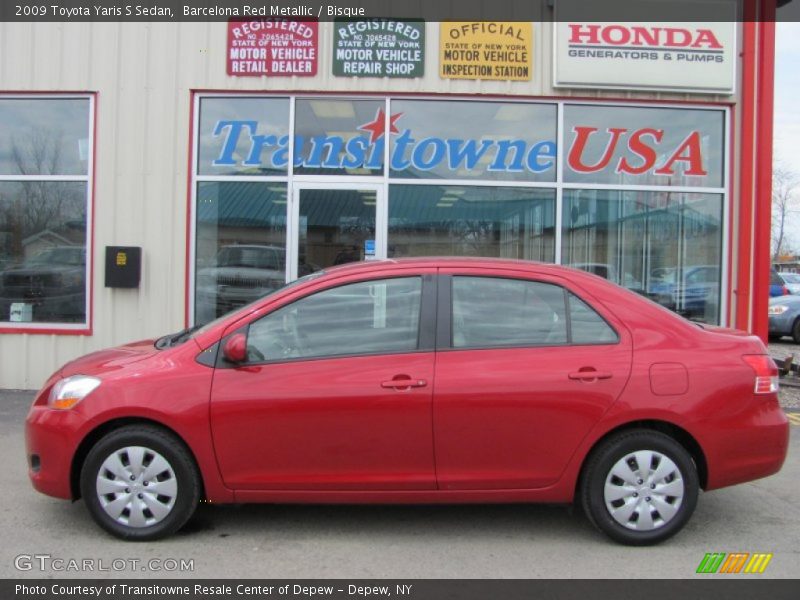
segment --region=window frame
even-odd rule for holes
[[[86,254],[85,277],[85,320],[79,323],[61,323],[49,321],[37,322],[23,322],[17,323],[0,319],[0,334],[27,334],[89,336],[93,335],[94,304],[93,300],[94,282],[95,192],[96,182],[95,163],[97,140],[97,124],[96,120],[98,92],[59,92],[37,91],[20,93],[14,92],[0,92],[0,101],[7,99],[15,100],[20,99],[58,100],[63,99],[86,99],[89,103],[87,130],[88,148],[86,175],[0,175],[0,182],[39,181],[64,182],[84,182],[86,186],[86,226],[85,249]]]
[[[283,309],[312,296],[350,285],[399,279],[419,278],[421,284],[420,291],[420,301],[416,349],[398,352],[367,352],[305,357],[295,357],[275,360],[249,361],[233,364],[225,360],[222,351],[218,352],[217,368],[243,368],[278,364],[376,356],[388,356],[435,352],[435,343],[434,326],[437,301],[437,285],[436,276],[431,273],[410,272],[410,273],[394,273],[387,276],[372,277],[343,281],[338,281],[331,285],[291,299],[262,313],[246,323],[229,330],[219,342],[219,349],[223,347],[228,338],[235,334],[242,333],[249,337],[251,325]]]
[[[516,349],[528,348],[533,349],[560,347],[614,346],[622,343],[622,337],[618,329],[608,318],[595,308],[595,304],[565,282],[549,277],[531,277],[509,271],[503,274],[491,273],[445,273],[438,276],[439,281],[436,341],[436,351],[470,351]],[[530,283],[537,283],[556,286],[561,289],[564,299],[567,341],[562,343],[530,344],[509,344],[486,346],[475,346],[455,347],[452,342],[453,328],[453,280],[456,277],[517,280]],[[596,314],[601,318],[616,336],[616,340],[611,342],[574,343],[572,339],[572,327],[569,297],[570,293],[582,301]]]

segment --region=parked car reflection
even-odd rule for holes
[[[637,293],[644,294],[643,286],[641,281],[628,272],[620,274],[614,265],[603,263],[586,262],[588,263],[574,263],[569,266],[597,275],[601,277]]]
[[[679,313],[688,318],[707,320],[710,314],[712,320],[716,320],[719,300],[719,267],[715,265],[698,265],[684,268],[680,280],[678,268],[666,268],[654,269],[651,273],[651,281],[648,287],[648,296],[666,307]]]
[[[33,321],[78,322],[84,320],[85,316],[86,255],[84,246],[54,246],[46,249],[18,264],[5,268],[0,274],[0,320],[9,321],[11,305],[16,303],[31,304]]]
[[[229,245],[221,248],[211,266],[197,270],[197,296],[198,304],[213,307],[214,316],[219,316],[255,300],[283,286],[285,282],[285,249],[279,246],[259,245]]]

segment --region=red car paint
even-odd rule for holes
[[[76,497],[75,476],[88,444],[113,426],[137,420],[159,423],[181,437],[193,454],[203,480],[205,497],[212,502],[572,502],[583,462],[597,442],[620,427],[667,427],[695,451],[704,489],[709,490],[769,475],[779,470],[788,450],[788,423],[775,394],[754,394],[755,371],[741,356],[767,353],[760,339],[742,332],[696,325],[636,295],[591,274],[559,266],[518,261],[432,258],[360,263],[331,269],[328,273],[284,289],[214,323],[181,345],[157,351],[149,341],[92,354],[66,365],[49,379],[35,400],[26,422],[27,454],[40,457],[40,466],[28,472],[36,490],[62,498]],[[222,339],[273,310],[315,292],[345,283],[405,275],[472,275],[535,280],[558,284],[589,303],[618,333],[618,344],[486,349],[436,349],[390,355],[323,358],[216,369],[197,360],[215,351]],[[46,405],[50,389],[60,378],[74,374],[94,375],[103,383],[71,410],[53,410]],[[670,387],[650,377],[653,365],[658,373],[685,369],[689,383]],[[599,377],[584,376],[593,369]]]

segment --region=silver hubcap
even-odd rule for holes
[[[682,475],[676,464],[668,457],[656,451],[642,450],[627,454],[613,466],[606,479],[604,490],[604,499],[607,510],[616,521],[627,528],[639,531],[646,531],[663,527],[675,517],[681,505],[685,491]]]
[[[96,491],[101,506],[110,517],[119,523],[131,527],[140,528],[154,525],[166,518],[173,509],[177,496],[178,487],[175,473],[169,462],[157,452],[149,448],[138,446],[120,448],[108,456],[100,468],[96,481]]]

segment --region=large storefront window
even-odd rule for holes
[[[557,107],[553,104],[535,104],[492,102],[394,100],[391,104],[392,123],[396,125],[391,154],[391,176],[405,178],[474,179],[528,181],[556,181],[556,139]]]
[[[24,328],[29,327],[84,328],[87,323],[88,276],[87,255],[90,160],[90,98],[0,98],[0,192],[0,327]]]
[[[563,206],[562,262],[594,273],[650,298],[690,318],[716,324],[720,315],[722,228],[722,199],[721,195],[657,192],[634,192],[599,190],[565,190]]]
[[[723,187],[724,141],[724,111],[657,108],[627,108],[587,105],[567,105],[564,109],[565,139],[568,149],[565,156],[564,179],[566,183],[589,183],[593,184],[712,187]]]
[[[198,173],[202,175],[274,175],[287,173],[289,145],[289,100],[285,98],[222,98],[212,97],[203,99],[200,105],[200,124]]]
[[[393,257],[443,255],[513,258],[568,264],[599,274],[693,319],[719,323],[726,315],[723,241],[727,199],[726,148],[727,110],[713,107],[642,106],[608,102],[447,98],[400,98],[344,96],[216,96],[197,97],[195,196],[194,322],[205,321],[307,273],[348,262]]]
[[[198,322],[206,322],[256,299],[284,285],[286,262],[286,183],[216,182],[200,182],[197,191],[196,258],[196,318]]]
[[[389,195],[389,211],[388,256],[484,256],[535,260],[553,262],[555,258],[555,191],[531,188],[526,189],[498,187],[391,185]]]
[[[297,99],[295,112],[295,173],[309,175],[374,175],[379,176],[383,174],[385,136],[383,132],[385,120],[384,100],[359,100]]]

